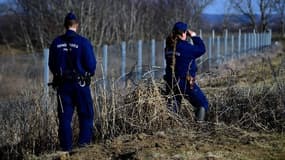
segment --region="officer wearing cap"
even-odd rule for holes
[[[204,121],[205,117],[205,114],[208,109],[208,101],[206,97],[199,87],[195,82],[195,78],[197,70],[196,59],[201,56],[206,52],[204,44],[200,37],[197,36],[195,32],[188,29],[187,24],[181,22],[177,22],[174,26],[171,33],[166,40],[165,56],[166,62],[166,67],[165,74],[164,78],[167,83],[167,92],[173,94],[173,98],[168,99],[168,103],[173,111],[177,113],[179,110],[182,98],[182,94],[195,108],[196,120],[199,121]],[[192,44],[187,41],[187,35],[191,38],[193,43]]]
[[[96,67],[96,60],[91,43],[85,38],[76,33],[78,26],[78,22],[76,16],[72,13],[68,13],[64,20],[64,26],[66,29],[66,33],[54,39],[50,47],[49,62],[49,68],[53,75],[53,80],[52,85],[57,91],[58,107],[59,129],[58,131],[59,135],[60,145],[63,151],[72,151],[72,130],[71,123],[74,110],[76,108],[78,113],[80,130],[78,142],[79,147],[89,144],[91,141],[92,135],[94,114],[93,103],[90,90],[90,78],[94,75]]]

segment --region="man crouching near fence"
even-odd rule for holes
[[[76,105],[76,107],[79,119],[80,130],[78,144],[80,147],[89,144],[91,141],[92,135],[94,114],[93,103],[89,86],[91,79],[95,72],[96,66],[96,60],[91,43],[85,38],[77,34],[76,32],[78,28],[78,22],[76,16],[72,13],[68,13],[65,18],[64,23],[66,30],[65,34],[57,37],[52,43],[50,47],[49,62],[49,68],[53,75],[53,80],[52,85],[57,91],[59,127],[59,134],[60,146],[63,151],[72,151],[72,130],[71,123],[74,110]]]

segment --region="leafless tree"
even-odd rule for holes
[[[283,0],[274,0],[273,4],[275,11],[279,16],[281,28],[281,32],[284,38],[285,36],[285,1]]]
[[[55,36],[64,32],[63,22],[64,16],[67,12],[72,11],[77,15],[80,21],[80,27],[79,32],[90,39],[95,46],[98,47],[104,44],[118,43],[122,41],[127,41],[141,39],[161,39],[165,37],[171,29],[172,25],[177,21],[185,21],[193,27],[198,27],[200,21],[200,17],[205,7],[210,4],[213,0],[180,0],[178,1],[168,0],[86,0],[82,1],[78,0],[52,0],[48,1],[44,0],[16,0],[16,6],[14,10],[18,19],[18,26],[20,26],[20,30],[18,33],[18,38],[20,42],[24,42],[29,51],[33,53],[36,48],[41,49],[47,47]]]
[[[270,0],[230,0],[233,7],[234,8],[239,12],[246,16],[250,21],[250,25],[252,26],[252,29],[257,29],[258,24],[259,26],[261,31],[265,31],[267,29],[269,17],[271,15],[272,11],[272,1]],[[258,12],[260,12],[260,26],[258,23],[257,16]]]
[[[177,1],[169,0],[157,0],[155,5],[152,5],[156,7],[155,10],[156,12],[154,16],[153,22],[158,22],[159,30],[163,32],[159,34],[164,34],[168,32],[170,32],[169,31],[174,23],[178,21],[183,21],[187,23],[193,28],[198,28],[201,23],[201,18],[202,12],[206,7],[207,6],[213,2],[213,0],[181,0]],[[159,19],[161,21],[156,21]]]
[[[189,9],[190,7],[191,14],[191,18],[189,22],[190,23],[195,24],[192,26],[196,27],[200,27],[198,26],[194,26],[196,25],[200,25],[200,20],[203,10],[214,1],[212,0],[189,0],[188,3]]]
[[[266,31],[268,28],[269,17],[271,16],[272,12],[272,7],[273,9],[272,3],[273,5],[272,0],[259,0],[259,7],[261,16],[260,21],[261,19],[261,26],[260,24],[261,30],[262,31]]]
[[[55,0],[48,1],[42,0],[16,0],[16,7],[14,7],[14,11],[18,19],[18,24],[14,24],[19,26],[19,30],[18,37],[20,41],[24,41],[26,45],[28,52],[35,52],[35,48],[46,48],[49,43],[49,39],[57,33],[59,33],[60,30],[58,26],[60,24],[62,27],[61,19],[58,18],[63,9],[59,7],[65,6],[66,2],[62,1],[60,3]]]

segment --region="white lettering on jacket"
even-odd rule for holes
[[[61,43],[63,44],[59,44],[58,43],[57,48],[67,47],[67,44],[65,43]]]
[[[58,43],[57,48],[67,47],[67,44],[65,43],[61,43],[63,44],[59,44]],[[72,43],[70,43],[69,46],[73,48],[78,48],[78,44]]]
[[[70,43],[70,47],[77,48],[78,48],[78,44]]]

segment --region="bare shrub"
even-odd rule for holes
[[[230,72],[225,72],[221,75],[216,76],[214,81],[210,78],[203,84],[206,89],[210,102],[210,121],[217,123],[223,122],[227,124],[233,124],[241,128],[255,130],[284,132],[285,121],[284,117],[285,113],[285,100],[284,65],[285,59],[284,54],[278,52],[271,55],[269,54],[252,57],[246,57],[251,60],[246,62],[251,63],[240,65],[238,61],[237,70],[228,66],[224,70],[230,70]],[[270,52],[276,52],[275,50]]]
[[[113,86],[109,91],[101,89],[99,92],[100,95],[95,95],[95,108],[97,112],[100,111],[97,118],[96,123],[100,126],[100,130],[97,132],[101,132],[103,137],[111,137],[120,135],[125,134],[129,134],[143,132],[149,133],[153,132],[167,128],[171,126],[176,127],[185,125],[187,122],[184,121],[177,115],[168,110],[166,106],[167,106],[166,97],[161,94],[161,88],[164,84],[156,82],[151,78],[140,82],[135,88],[130,88],[118,89],[114,83]]]
[[[0,113],[1,113],[0,117],[1,123],[0,127],[2,131],[1,136],[0,153],[1,157],[5,157],[8,159],[21,159],[24,155],[29,154],[37,154],[47,149],[52,150],[56,148],[57,140],[57,126],[54,109],[52,108],[47,108],[47,106],[54,106],[53,102],[45,97],[42,91],[41,87],[28,87],[30,88],[25,88],[20,92],[18,96],[12,97],[4,101],[1,101]]]
[[[210,121],[213,121],[217,123],[223,122],[227,124],[232,124],[245,129],[258,130],[271,131],[273,130],[281,132],[284,131],[285,122],[284,118],[284,105],[282,101],[285,97],[279,94],[276,85],[272,87],[267,86],[247,87],[242,88],[232,87],[227,88],[218,92],[210,99],[211,105]],[[283,86],[283,92],[285,91]]]

